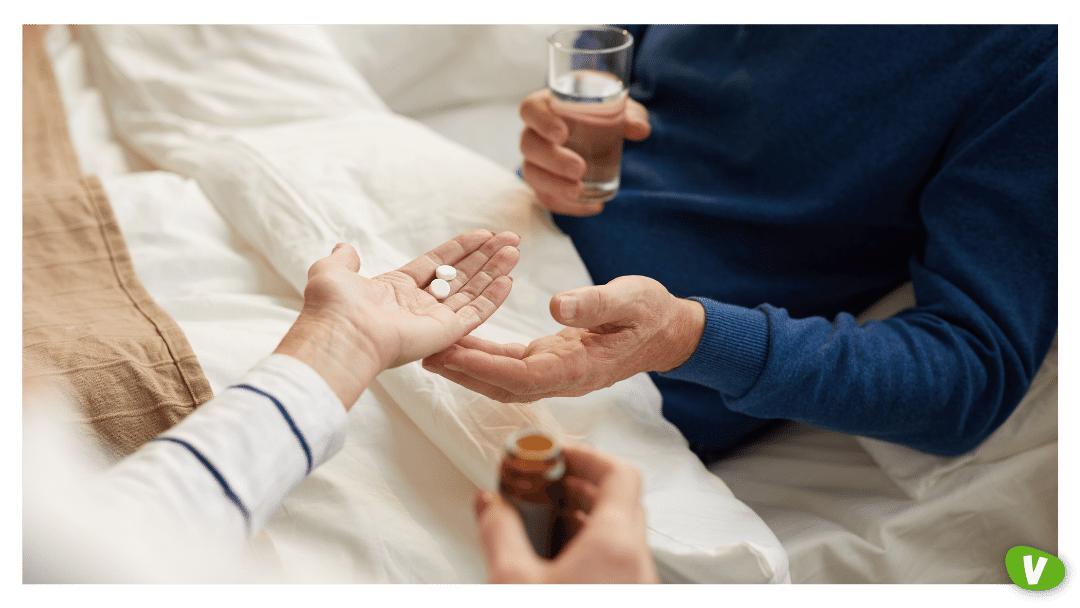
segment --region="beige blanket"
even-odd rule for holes
[[[23,26],[23,335],[24,377],[62,380],[72,389],[93,429],[120,455],[126,455],[212,397],[212,391],[181,329],[151,298],[136,276],[124,240],[98,178],[83,176],[69,138],[63,105],[43,42],[45,26]]]

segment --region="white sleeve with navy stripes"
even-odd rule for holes
[[[318,373],[304,363],[284,355],[271,355],[253,368],[242,380],[195,410],[191,415],[108,470],[98,489],[103,500],[139,505],[156,513],[155,519],[195,533],[210,533],[228,545],[241,546],[262,529],[289,492],[313,470],[341,449],[346,435],[346,413],[341,401]]]

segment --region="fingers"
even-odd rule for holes
[[[430,365],[425,362],[424,368],[472,391],[503,403],[521,403],[531,401],[527,397],[523,397],[474,378],[460,371],[454,371],[438,365]]]
[[[520,242],[520,237],[512,232],[492,233],[486,230],[478,229],[458,236],[401,267],[398,272],[407,276],[418,287],[422,288],[432,281],[437,267],[444,264],[454,266],[457,274],[450,282],[450,294],[442,302],[456,313],[463,323],[464,333],[474,329],[490,316],[504,302],[510,291],[513,282],[507,275],[517,264],[520,254],[516,247]]]
[[[523,156],[522,177],[536,191],[540,204],[553,212],[566,215],[587,216],[600,213],[604,207],[602,203],[583,204],[579,202],[585,192],[582,180],[586,170],[586,163],[580,155],[563,146],[569,137],[569,129],[565,121],[552,112],[550,105],[551,93],[545,89],[528,95],[520,107],[520,114],[526,125],[521,137],[520,148]]]
[[[563,477],[563,482],[568,491],[571,507],[575,510],[583,512],[587,514],[593,507],[599,494],[599,488],[593,483],[582,478],[567,475]]]
[[[553,112],[551,105],[552,94],[549,90],[544,89],[532,93],[523,100],[519,112],[527,127],[543,138],[557,145],[565,144],[570,134],[566,122]],[[649,136],[651,129],[648,119],[648,111],[642,104],[628,97],[626,101],[624,137],[636,141],[644,140]]]
[[[507,231],[495,235],[481,245],[477,250],[470,253],[462,260],[458,262],[442,262],[455,267],[457,274],[451,284],[452,293],[459,287],[468,283],[478,272],[485,271],[493,278],[501,274],[508,274],[518,262],[516,257],[511,260],[505,257],[501,258],[496,263],[492,263],[497,254],[510,255],[516,256],[516,247],[520,244],[520,237],[515,233]],[[503,250],[508,248],[515,250],[512,254]],[[476,295],[483,289],[475,291]]]
[[[530,161],[527,157],[522,167],[522,177],[535,191],[540,202],[544,207],[555,213],[584,217],[600,213],[603,209],[603,203],[583,203],[579,201],[585,194],[584,184],[580,180],[574,181],[555,175]]]
[[[588,510],[592,511],[600,507],[617,509],[635,513],[640,506],[641,486],[641,475],[633,465],[586,444],[566,444],[563,449],[568,477],[577,477],[597,488],[591,497],[591,503]]]
[[[554,396],[575,396],[585,394],[594,389],[592,385],[583,381],[586,377],[585,366],[582,362],[567,365],[557,356],[549,352],[532,355],[522,359],[516,357],[493,355],[480,351],[454,346],[424,361],[425,368],[473,391],[505,403],[523,403]]]
[[[486,352],[494,356],[521,359],[524,355],[527,346],[520,344],[499,344],[467,335],[462,338],[454,345],[423,360],[422,365],[428,370],[464,387],[493,399],[506,403],[523,401],[523,396],[511,392],[469,375],[459,366],[446,362],[458,351],[472,349]]]
[[[595,378],[590,377],[588,355],[580,344],[580,330],[572,330],[573,333],[548,336],[535,341],[527,346],[521,358],[497,355],[477,349],[457,348],[444,354],[443,367],[450,371],[458,372],[513,395],[515,401],[530,401],[554,395],[574,396],[584,394],[596,388],[594,384]]]
[[[501,344],[481,339],[474,336],[465,336],[457,343],[459,347],[477,349],[494,355],[518,358],[524,358],[527,348],[524,344],[517,343]]]
[[[512,279],[507,275],[516,265],[521,255],[515,245],[521,240],[514,233],[503,233],[494,237],[479,250],[460,264],[461,268],[450,284],[452,295],[443,300],[443,304],[455,312],[463,324],[464,333],[470,332],[489,318],[508,297],[512,287]],[[488,259],[486,248],[497,246],[504,242],[510,242],[514,244],[504,246]],[[485,265],[469,279],[468,273],[476,263],[486,261]],[[464,286],[454,294],[458,284],[467,280]]]
[[[570,132],[567,123],[553,111],[551,105],[552,93],[545,89],[531,94],[521,103],[520,114],[526,126],[521,138],[520,149],[523,155],[522,177],[536,192],[539,202],[554,213],[583,217],[597,214],[603,211],[603,203],[579,203],[584,194],[584,185],[581,181],[585,175],[587,167],[583,158],[575,152],[565,147]],[[624,138],[636,141],[646,139],[651,131],[646,108],[640,103],[628,98],[624,118]]]
[[[527,346],[516,345],[498,345],[473,338],[460,340],[456,344],[425,360],[424,364],[429,370],[474,391],[503,402],[529,402],[556,396],[579,396],[610,384],[610,374],[598,373],[584,342],[592,333],[581,329],[569,328],[557,334],[535,340]]]
[[[517,236],[509,237],[514,233],[505,233],[501,236],[484,229],[477,229],[457,236],[453,239],[442,244],[423,255],[402,266],[399,271],[412,278],[417,286],[425,286],[433,279],[436,268],[441,265],[456,265],[475,253],[480,252],[484,246],[488,245],[486,256],[481,252],[481,258],[476,261],[470,262],[478,269],[485,263],[487,258],[498,250],[502,246],[490,241],[499,238],[510,240]],[[465,276],[471,276],[471,272]]]
[[[512,289],[512,279],[507,276],[500,276],[491,282],[478,297],[475,298],[455,312],[464,325],[463,335],[475,329],[490,317],[506,299]]]
[[[515,267],[520,258],[520,252],[515,246],[506,245],[489,257],[487,253],[481,250],[470,256],[460,264],[455,278],[450,281],[451,295],[443,300],[443,304],[456,311],[471,303],[483,294],[490,300],[493,293],[485,293],[498,278],[508,276],[510,271]],[[474,269],[476,261],[486,262],[482,268]],[[500,241],[498,236],[488,243]],[[503,298],[510,292],[508,288]]]
[[[555,179],[561,180],[560,185],[579,183],[584,178],[587,167],[584,159],[578,154],[543,137],[532,129],[526,129],[522,134],[520,145],[520,149],[526,161],[545,172]]]
[[[488,565],[488,581],[492,583],[526,583],[538,580],[544,566],[533,550],[526,534],[523,522],[514,508],[499,496],[490,492],[478,491],[474,500],[474,507],[479,535]]]
[[[505,391],[516,396],[524,396],[533,392],[525,379],[529,374],[529,364],[522,358],[498,355],[493,355],[487,352],[460,347],[446,350],[442,358],[442,367],[455,374],[459,379],[463,375],[471,379],[478,380],[484,385]],[[475,382],[468,382],[475,387]]]
[[[527,346],[517,343],[501,344],[481,339],[471,335],[465,335],[456,344],[440,352],[425,358],[425,365],[444,365],[457,351],[465,349],[473,349],[482,351],[492,355],[519,359],[524,358]]]
[[[520,107],[519,113],[527,128],[533,130],[541,137],[558,145],[564,144],[569,136],[569,129],[565,122],[552,111],[550,104],[552,97],[551,91],[543,89],[526,96]]]

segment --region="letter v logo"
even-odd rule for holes
[[[1033,555],[1029,554],[1023,556],[1024,568],[1028,585],[1031,586],[1037,585],[1048,560],[1046,556],[1040,556],[1036,567],[1032,568],[1032,561]]]
[[[1061,558],[1028,546],[1020,545],[1011,549],[1005,555],[1005,570],[1014,584],[1006,585],[1012,593],[1018,597],[1026,598],[1031,602],[1046,602],[1065,594],[1076,579],[1076,566],[1072,565],[1072,560],[1062,551]]]

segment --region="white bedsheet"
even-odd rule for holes
[[[94,149],[122,150],[100,169],[138,273],[149,291],[183,328],[215,390],[220,390],[273,348],[297,313],[308,266],[342,240],[358,247],[367,277],[394,268],[459,232],[476,227],[515,231],[523,237],[512,298],[476,333],[489,339],[527,341],[558,329],[547,313],[547,301],[555,292],[588,283],[588,275],[569,242],[532,203],[531,192],[509,170],[388,109],[317,28],[85,27],[79,36],[94,78],[65,88],[65,99],[104,100],[122,142],[118,149],[99,129],[76,145],[86,169],[95,164]],[[651,546],[664,580],[706,582],[787,582],[787,556],[768,526],[696,460],[677,431],[659,415],[659,394],[644,374],[585,397],[514,406],[501,405],[426,372],[416,363],[382,373],[351,411],[347,446],[292,493],[268,527],[287,580],[334,582],[476,582],[484,579],[484,564],[471,514],[471,495],[477,486],[493,488],[501,438],[527,422],[552,426],[631,461],[642,471]],[[132,172],[127,147],[161,170]]]
[[[728,484],[735,494],[764,518],[789,553],[793,582],[865,583],[882,582],[959,583],[1009,583],[1003,564],[1007,549],[1021,544],[1058,554],[1058,439],[1057,435],[1058,351],[1056,339],[1023,400],[1002,426],[973,451],[954,458],[938,457],[870,438],[849,436],[792,422],[709,469]],[[914,292],[907,283],[859,318],[883,319],[914,303]]]

